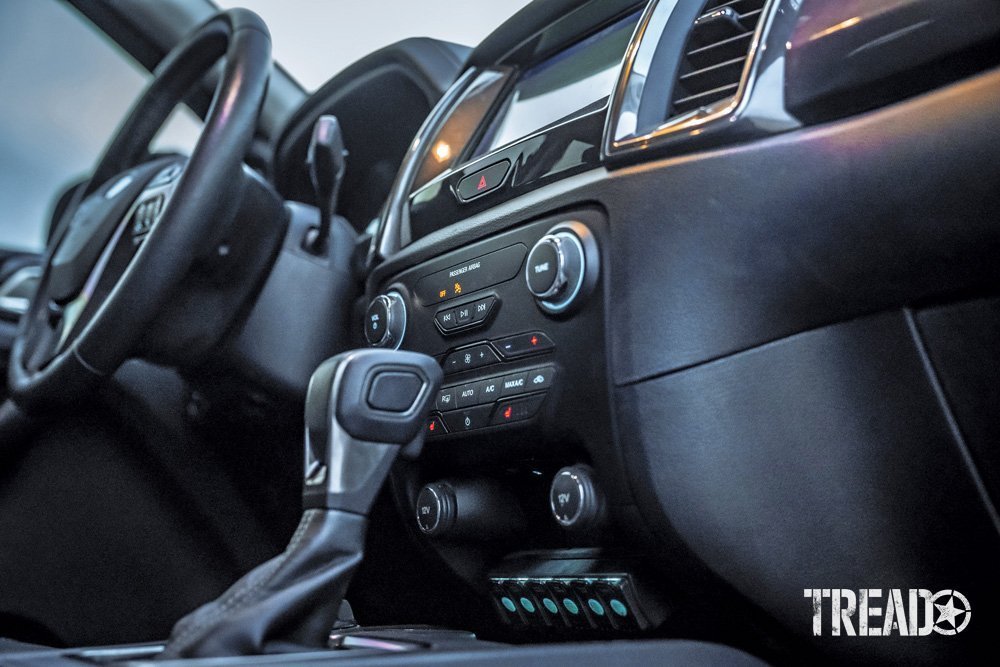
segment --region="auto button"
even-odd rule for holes
[[[457,404],[459,408],[463,408],[475,405],[481,402],[479,399],[478,383],[471,383],[462,385],[457,388]]]

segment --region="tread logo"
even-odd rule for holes
[[[867,637],[890,636],[927,636],[933,633],[944,635],[955,635],[965,630],[971,620],[971,606],[968,599],[957,590],[947,589],[934,593],[925,589],[887,589],[884,598],[882,589],[804,589],[804,597],[812,599],[813,636],[822,636],[828,632],[830,636],[858,636]]]

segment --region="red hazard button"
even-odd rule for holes
[[[463,178],[457,186],[457,193],[460,200],[466,201],[494,190],[503,185],[510,167],[510,163],[507,159],[499,162],[477,171]]]

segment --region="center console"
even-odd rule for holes
[[[529,421],[567,399],[581,401],[603,397],[603,388],[593,382],[604,374],[597,355],[590,354],[591,363],[582,363],[593,325],[600,325],[600,307],[594,301],[589,320],[585,314],[578,315],[593,295],[600,275],[600,255],[592,228],[602,228],[601,216],[590,210],[572,214],[538,222],[463,248],[400,274],[371,303],[365,316],[365,334],[370,344],[422,351],[438,358],[446,375],[446,385],[437,397],[434,414],[428,419],[426,436],[431,440],[452,438]],[[557,388],[567,383],[583,388],[563,398]]]
[[[418,466],[396,471],[397,498],[416,539],[423,541],[492,602],[503,626],[530,633],[629,634],[653,627],[663,618],[664,608],[644,586],[635,540],[626,541],[610,507],[628,508],[631,502],[619,471],[610,412],[604,339],[606,293],[602,281],[602,245],[607,243],[607,221],[599,208],[582,207],[532,221],[467,245],[387,277],[371,299],[362,321],[365,338],[369,345],[423,352],[437,359],[446,377],[425,425],[427,448]]]
[[[445,380],[425,424],[427,451],[418,463],[395,470],[392,481],[396,501],[414,539],[494,607],[497,622],[486,638],[625,636],[665,629],[669,602],[680,605],[676,581],[663,574],[691,555],[676,548],[671,526],[651,523],[639,510],[657,505],[648,486],[635,485],[636,448],[619,424],[639,417],[612,400],[629,368],[646,368],[665,353],[683,354],[687,348],[664,345],[662,339],[686,328],[681,320],[667,321],[653,298],[637,303],[636,294],[664,295],[696,284],[663,280],[664,270],[682,271],[668,251],[649,255],[621,251],[621,239],[649,233],[648,247],[660,246],[660,223],[673,215],[657,192],[666,181],[648,178],[649,189],[633,187],[649,159],[730,143],[797,126],[771,98],[782,86],[754,88],[758,72],[771,67],[785,45],[769,33],[775,25],[795,18],[784,1],[701,2],[606,0],[586,3],[537,3],[471,53],[466,70],[427,118],[403,162],[371,243],[366,301],[358,307],[358,330],[368,345],[424,352],[440,363]],[[682,224],[697,236],[698,212],[689,213]]]
[[[438,360],[445,378],[425,425],[426,449],[419,463],[396,468],[391,480],[396,502],[414,537],[495,608],[496,629],[488,637],[629,636],[658,627],[667,614],[662,597],[645,574],[648,537],[626,482],[611,409],[606,340],[610,238],[606,211],[584,200],[534,214],[517,214],[492,227],[474,221],[495,220],[504,203],[601,167],[601,147],[609,102],[629,43],[638,29],[646,3],[619,0],[588,4],[564,16],[551,16],[498,58],[487,53],[498,45],[485,44],[471,57],[471,66],[429,117],[404,160],[372,246],[366,307],[359,308],[359,330],[368,346],[424,352]],[[633,326],[644,326],[639,313]]]

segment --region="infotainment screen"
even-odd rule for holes
[[[590,106],[607,100],[614,88],[622,60],[640,15],[636,13],[611,25],[541,63],[523,72],[475,152],[475,156],[482,155],[571,116]]]

